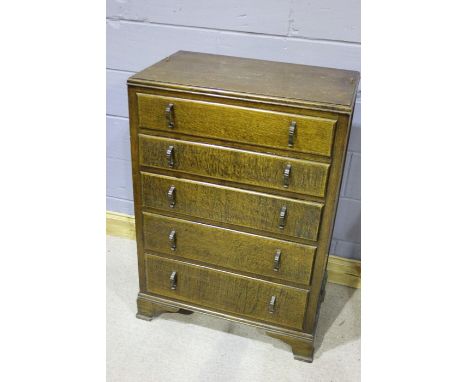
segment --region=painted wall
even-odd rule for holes
[[[360,71],[360,0],[226,0],[222,1],[210,0],[107,0],[107,210],[129,214],[133,214],[126,86],[126,80],[129,76],[179,50],[185,50],[311,65],[324,66]],[[348,258],[360,259],[360,165],[361,161],[360,116],[361,103],[359,95],[354,116],[341,194],[331,249],[331,254]]]

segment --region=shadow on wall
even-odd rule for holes
[[[359,260],[361,259],[361,204],[359,200],[346,199],[341,198],[339,202],[335,222],[332,245],[330,249],[330,254],[341,257]]]

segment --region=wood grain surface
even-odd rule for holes
[[[231,181],[304,194],[312,196],[323,197],[325,193],[330,164],[288,158],[219,146],[194,142],[143,135],[139,136],[140,165],[145,166],[166,169]],[[284,188],[284,172],[287,165],[291,166],[288,187]],[[172,146],[173,160],[173,168],[169,165],[166,152]]]
[[[147,128],[204,137],[221,139],[227,141],[237,141],[255,144],[261,146],[282,148],[286,150],[330,156],[336,120],[312,117],[295,114],[289,114],[221,104],[170,97],[156,96],[144,94],[138,94],[139,123],[141,128]],[[166,121],[165,110],[169,104],[174,104],[174,128],[169,128]],[[288,146],[288,136],[290,124],[294,121],[297,126],[293,147]]]
[[[350,107],[353,103],[359,77],[359,73],[352,71],[267,61],[193,52],[180,51],[136,74],[129,79],[130,83],[137,84],[150,82],[182,85],[186,87],[204,89],[211,92],[222,91],[260,95],[288,99],[296,99],[331,105],[342,105]]]
[[[175,218],[143,212],[143,219],[145,249],[172,256],[180,257],[234,270],[275,278],[279,281],[284,280],[308,286],[310,279],[313,260],[316,247],[241,232]],[[274,271],[274,258],[277,250],[281,251],[279,270]],[[176,231],[176,248],[172,250],[169,236],[172,231]]]
[[[318,233],[323,204],[294,199],[279,197],[271,195],[212,184],[147,173],[142,172],[141,176],[142,188],[142,200],[143,206],[166,211],[172,211],[191,216],[237,225],[241,227],[245,226],[257,229],[310,240],[316,240]],[[287,208],[286,222],[283,229],[279,228],[280,212],[283,207]],[[171,209],[167,194],[171,187],[175,187],[175,205]]]
[[[204,267],[146,254],[147,289],[152,293],[183,301],[189,301],[195,304],[265,321],[292,328],[301,329],[303,322],[308,291],[301,289],[266,282],[226,272],[217,271]],[[175,271],[177,275],[176,289],[171,289],[170,276]],[[274,312],[269,313],[269,305],[272,296],[276,297]]]

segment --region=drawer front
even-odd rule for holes
[[[242,107],[176,98],[157,96],[138,93],[138,115],[140,127],[174,132],[229,141],[241,142],[255,145],[326,156],[331,156],[336,120],[282,113]],[[291,124],[295,121],[295,127],[292,132],[291,143],[289,136]],[[168,109],[169,104],[174,106]]]
[[[199,223],[148,213],[143,213],[143,220],[145,249],[168,255],[172,255],[211,264],[236,271],[242,271],[275,278],[306,285],[310,282],[312,268],[316,247],[249,234]]]
[[[150,255],[146,255],[147,288],[149,292],[159,295],[245,317],[262,320],[267,322],[297,329],[302,329],[308,294],[307,290],[284,286],[216,270]],[[274,297],[274,304],[270,307],[271,298]]]
[[[290,191],[314,196],[323,197],[325,194],[329,165],[320,163],[281,157],[270,155],[206,144],[183,141],[165,138],[140,135],[139,140],[140,165],[158,168],[172,169],[180,171],[218,179],[222,179],[259,186]]]
[[[142,198],[143,206],[211,220],[292,236],[316,241],[317,237],[323,204],[280,197],[228,187],[160,175],[156,175],[142,172],[141,176],[142,186]]]

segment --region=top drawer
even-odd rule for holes
[[[165,97],[138,93],[138,105],[139,127],[167,131],[172,131],[189,135],[246,143],[260,146],[277,148],[286,150],[327,156],[331,155],[336,120],[275,112],[249,108],[169,97]]]

